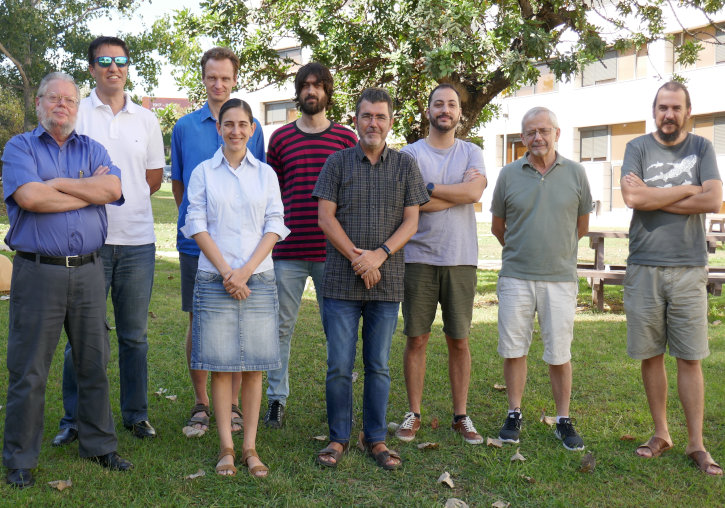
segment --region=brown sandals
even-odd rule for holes
[[[237,434],[243,432],[243,416],[242,412],[237,404],[232,404],[231,409],[232,411],[231,426],[238,425],[240,429],[236,430],[232,429],[232,434]]]
[[[216,469],[216,473],[222,476],[234,476],[237,472],[237,468],[232,464],[217,465],[215,469]],[[235,460],[235,451],[231,448],[223,448],[219,453],[218,457],[218,461],[225,457],[230,455]],[[229,474],[223,474],[228,471],[232,473]]]
[[[364,432],[361,431],[359,435],[358,446],[362,449],[366,451],[369,456],[373,457],[378,466],[386,470],[396,470],[402,466],[402,460],[400,456],[396,451],[388,449],[376,453],[372,450],[380,444],[385,444],[385,441],[379,441],[371,443],[366,442],[364,438]],[[396,464],[388,464],[389,459],[394,459],[398,461]]]
[[[673,444],[667,443],[664,439],[654,436],[649,439],[649,441],[637,447],[635,454],[640,457],[645,458],[657,458],[663,453],[673,448]],[[651,455],[652,456],[648,457],[639,453],[641,449],[645,449],[651,451]]]
[[[331,446],[332,442],[330,442],[327,447],[317,452],[317,456],[315,460],[316,463],[324,467],[335,468],[338,464],[343,454],[347,452],[350,443],[337,443],[342,445],[342,451],[337,450]],[[325,461],[322,457],[328,457],[335,460],[334,463]]]
[[[249,468],[247,460],[251,457],[255,457],[259,459],[258,455],[255,449],[251,448],[243,451],[242,461],[248,468],[250,475],[256,478],[265,478],[268,474],[269,469],[264,465],[262,464]]]
[[[714,461],[708,452],[703,450],[700,450],[692,452],[687,456],[695,463],[699,470],[711,476],[721,476],[723,473],[722,467]],[[712,473],[708,472],[708,468],[712,466],[717,468],[721,471],[718,473]]]

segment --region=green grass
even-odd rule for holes
[[[116,337],[111,335],[113,356],[108,368],[121,454],[137,464],[132,473],[110,473],[77,457],[77,443],[60,449],[50,447],[61,413],[61,354],[55,354],[46,392],[45,426],[36,487],[21,492],[4,487],[1,505],[132,506],[240,506],[255,505],[296,506],[442,506],[448,497],[458,497],[472,506],[489,506],[500,499],[519,506],[722,506],[725,495],[724,479],[709,478],[697,471],[685,456],[686,426],[677,397],[674,361],[667,359],[670,380],[669,421],[676,448],[655,461],[635,458],[633,449],[651,435],[652,425],[639,375],[639,365],[625,355],[626,324],[621,308],[621,287],[607,287],[606,298],[612,310],[601,313],[590,310],[591,292],[581,280],[573,348],[574,384],[571,413],[598,465],[592,474],[577,472],[582,454],[565,450],[539,418],[542,409],[551,414],[555,413],[541,343],[536,339],[531,349],[520,452],[528,459],[523,463],[509,462],[517,447],[506,445],[503,449],[467,445],[449,430],[451,410],[446,351],[439,318],[435,324],[429,348],[423,407],[423,426],[416,441],[404,445],[391,436],[389,444],[402,452],[404,469],[386,473],[356,449],[344,456],[337,470],[320,469],[313,463],[315,452],[325,445],[311,437],[327,433],[324,392],[326,349],[314,294],[305,293],[293,342],[287,424],[280,432],[260,428],[257,451],[272,471],[266,481],[253,480],[242,467],[236,478],[218,478],[213,471],[219,442],[214,431],[197,440],[186,439],[180,432],[193,401],[182,344],[188,316],[180,311],[178,264],[174,259],[158,257],[149,324],[150,417],[160,437],[147,443],[136,439],[120,426]],[[495,438],[505,415],[506,398],[492,386],[503,381],[501,361],[496,352],[496,271],[479,271],[471,340],[473,367],[468,410],[481,434]],[[725,324],[710,326],[711,356],[703,362],[706,384],[705,440],[715,459],[725,463],[725,385],[720,382],[725,368]],[[392,346],[389,421],[400,421],[407,407],[402,365],[404,343],[401,321]],[[166,188],[153,197],[160,250],[172,250],[175,233],[175,207]],[[5,357],[8,301],[0,301],[0,356]],[[710,298],[710,321],[725,320],[724,297]],[[355,384],[355,436],[360,429],[362,377]],[[60,493],[44,485],[50,480],[72,479],[74,486]],[[456,484],[453,490],[435,482],[442,471],[448,471]],[[418,450],[415,444],[426,441],[440,443],[439,450]],[[178,396],[176,402],[152,394],[161,387]],[[207,476],[191,481],[182,478],[202,468]],[[0,368],[0,392],[7,389],[7,370]],[[626,434],[636,437],[634,442],[619,439]],[[360,352],[355,370],[362,374]],[[436,430],[430,425],[434,418],[441,423]],[[242,439],[235,438],[239,451]]]

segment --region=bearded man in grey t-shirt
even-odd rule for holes
[[[439,301],[443,316],[443,327],[449,354],[449,373],[453,402],[453,428],[468,444],[481,444],[483,440],[467,414],[467,403],[471,366],[471,358],[468,339],[477,280],[476,273],[478,259],[476,222],[473,202],[478,202],[487,184],[482,151],[478,146],[455,138],[455,131],[461,117],[460,96],[451,84],[440,84],[430,93],[427,112],[430,127],[428,136],[401,149],[415,158],[427,187],[430,201],[421,206],[418,230],[405,247],[405,298],[403,302],[404,332],[407,337],[404,359],[404,370],[409,409],[395,435],[402,441],[412,441],[421,424],[421,407],[426,361],[426,349]]]
[[[685,85],[669,81],[658,90],[652,107],[657,131],[635,139],[627,145],[622,170],[621,188],[625,203],[634,210],[630,227],[630,250],[624,286],[624,306],[627,317],[627,352],[632,358],[641,360],[641,373],[655,430],[650,440],[638,447],[635,453],[642,458],[654,458],[673,447],[666,416],[667,380],[664,358],[665,350],[677,359],[679,396],[685,413],[688,431],[688,442],[685,451],[701,471],[711,475],[722,475],[723,471],[706,451],[703,440],[704,388],[701,360],[709,355],[707,340],[707,255],[705,235],[705,212],[719,212],[722,200],[722,185],[712,144],[704,138],[688,133],[685,129],[691,113],[690,97]]]

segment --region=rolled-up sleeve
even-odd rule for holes
[[[206,173],[201,165],[192,172],[187,191],[189,202],[187,210],[185,225],[180,230],[184,236],[191,239],[196,234],[204,231],[208,231],[207,216],[207,211],[206,184],[205,179]]]
[[[283,240],[289,235],[290,231],[284,224],[284,210],[277,175],[271,167],[267,166],[266,176],[268,192],[263,231],[263,235],[267,233],[276,233],[279,237],[279,241]]]

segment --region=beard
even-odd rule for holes
[[[670,123],[662,125],[673,125],[677,128],[670,133],[663,132],[662,127],[658,126],[657,129],[657,133],[661,140],[668,142],[672,142],[676,140],[680,135],[682,131],[682,127],[674,123],[670,122]]]
[[[75,127],[74,123],[68,122],[61,127],[56,120],[42,108],[40,106],[36,108],[36,112],[39,122],[45,129],[45,130],[50,132],[59,129],[58,133],[64,138],[71,134]]]
[[[450,125],[444,126],[439,123],[438,119],[441,115],[439,117],[433,118],[429,117],[430,127],[434,128],[440,132],[448,132],[452,130],[455,130],[460,120],[455,120],[450,116],[451,121]]]
[[[314,103],[308,103],[307,100],[309,96],[306,96],[304,100],[300,102],[300,110],[304,113],[308,115],[313,115],[321,112],[327,108],[328,102],[326,97],[316,97],[317,101]]]

